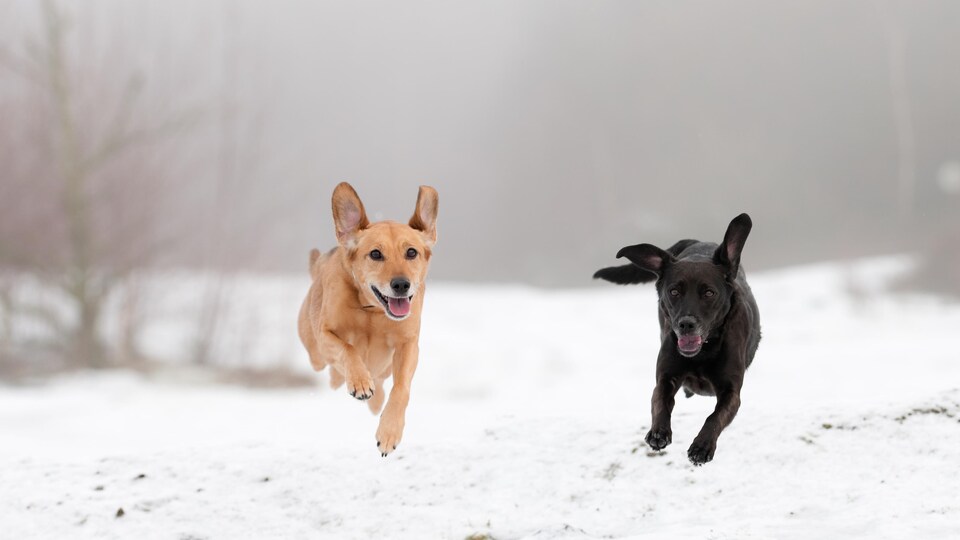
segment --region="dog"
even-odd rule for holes
[[[656,384],[652,398],[652,424],[644,440],[653,450],[660,451],[672,442],[671,415],[677,391],[682,387],[687,398],[693,395],[716,396],[717,405],[688,449],[688,458],[697,467],[713,460],[719,435],[734,418],[740,406],[740,394],[746,369],[751,365],[761,338],[759,310],[740,264],[741,253],[752,226],[752,219],[744,213],[731,220],[721,244],[684,239],[665,251],[648,243],[625,247],[617,253],[617,258],[627,258],[632,264],[601,269],[593,277],[619,284],[636,284],[655,281],[659,300],[659,317],[661,344],[656,369]]]
[[[349,394],[359,400],[366,400],[370,410],[375,415],[383,409],[376,435],[377,447],[384,458],[398,447],[402,437],[412,378],[418,363],[420,323],[429,263],[437,237],[438,193],[430,186],[420,186],[413,216],[407,224],[390,221],[370,223],[356,191],[345,181],[335,188],[332,198],[332,210],[338,246],[322,255],[315,248],[310,252],[309,265],[312,283],[299,313],[298,332],[314,370],[319,371],[330,365],[330,384],[335,390],[345,383]],[[384,408],[383,382],[392,375],[394,384]]]

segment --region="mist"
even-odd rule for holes
[[[957,228],[959,198],[953,177],[960,161],[960,32],[955,32],[960,9],[954,2],[623,2],[413,2],[95,2],[63,6],[64,38],[77,94],[77,113],[93,126],[134,77],[141,90],[133,112],[165,122],[169,116],[189,115],[189,122],[137,149],[140,159],[160,160],[147,187],[130,191],[125,200],[146,196],[162,208],[165,245],[151,265],[304,272],[307,251],[335,244],[328,200],[335,184],[350,181],[374,217],[407,220],[420,183],[436,186],[441,195],[441,234],[431,275],[437,280],[516,282],[540,286],[586,286],[594,268],[611,263],[620,246],[641,242],[667,244],[684,237],[718,241],[729,218],[747,210],[757,223],[744,264],[755,269],[874,254],[924,250],[940,230]],[[49,107],[37,84],[14,70],[43,35],[42,11],[35,2],[6,2],[3,8],[5,73],[0,90],[10,108]],[[34,116],[5,113],[4,129],[22,133]],[[3,174],[8,189],[30,175]]]

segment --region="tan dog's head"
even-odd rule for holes
[[[332,199],[333,215],[339,244],[346,252],[345,259],[360,294],[376,306],[381,306],[388,318],[399,321],[407,318],[411,312],[411,301],[423,288],[432,248],[437,238],[438,193],[430,186],[420,186],[414,214],[407,225],[390,221],[383,221],[371,224],[366,215],[363,205],[354,189],[345,181],[336,187]]]

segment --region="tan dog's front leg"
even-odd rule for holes
[[[374,381],[355,347],[342,340],[332,332],[328,330],[321,330],[319,338],[319,345],[324,358],[334,358],[343,374],[347,384],[347,389],[350,395],[360,400],[365,400],[374,396]]]
[[[418,362],[419,349],[417,342],[398,347],[394,354],[393,363],[393,373],[394,381],[387,404],[382,414],[376,436],[378,449],[384,457],[397,448],[401,440],[405,422],[405,411],[408,405],[411,382]]]

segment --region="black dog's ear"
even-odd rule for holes
[[[671,254],[657,247],[650,244],[639,244],[622,248],[617,254],[617,258],[625,257],[638,267],[654,274],[659,277],[668,265],[676,261],[675,257]]]
[[[741,254],[748,236],[752,228],[752,221],[748,214],[742,213],[731,221],[725,234],[723,242],[719,245],[714,255],[715,263],[728,267],[728,279],[736,279],[738,274]]]
[[[627,264],[627,265],[603,268],[597,271],[593,275],[593,279],[602,279],[613,283],[622,285],[646,283],[654,281],[657,277],[655,274],[640,268],[633,264]]]

